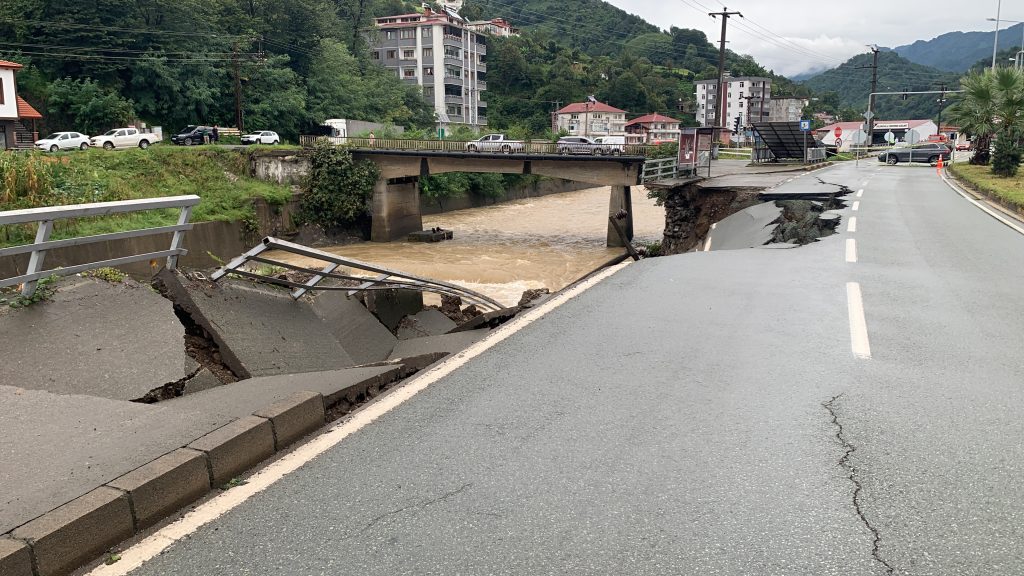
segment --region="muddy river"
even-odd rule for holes
[[[611,258],[622,253],[622,248],[605,248],[609,196],[609,187],[600,187],[422,217],[424,228],[440,227],[454,231],[454,240],[437,243],[365,243],[325,248],[329,252],[432,278],[454,282],[483,293],[507,305],[515,305],[525,289],[545,287],[553,291],[562,288]],[[632,192],[635,242],[660,240],[664,225],[664,209],[647,198],[645,189],[636,186]],[[303,260],[289,257],[284,259],[297,263]]]

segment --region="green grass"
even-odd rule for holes
[[[192,222],[251,220],[255,215],[251,199],[262,198],[272,204],[283,204],[290,196],[289,187],[255,179],[248,175],[248,152],[212,147],[179,147],[160,145],[146,150],[107,151],[99,149],[53,154],[40,153],[0,155],[0,211],[23,208],[194,194],[203,199],[192,211]],[[55,221],[53,239],[175,224],[178,210],[158,210],[107,217]],[[20,244],[31,240],[34,226],[0,227],[0,245]]]
[[[993,175],[990,166],[979,166],[971,165],[964,162],[950,165],[949,170],[961,181],[979,192],[1004,201],[1017,207],[1024,207],[1024,167],[1020,170],[1016,176],[1011,178],[1004,178]]]

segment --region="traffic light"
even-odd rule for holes
[[[737,116],[734,121],[734,132],[739,132],[740,130],[741,117]]]
[[[902,100],[907,101],[909,96],[905,90],[902,95]]]

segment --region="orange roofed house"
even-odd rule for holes
[[[0,60],[0,150],[19,148],[31,148],[34,141],[38,139],[35,126],[36,121],[42,119],[42,115],[34,109],[17,94],[16,81],[16,72],[22,68],[21,64]]]

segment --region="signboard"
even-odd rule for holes
[[[874,113],[869,110],[862,115],[866,120],[870,121],[874,117]]]
[[[912,130],[908,130],[905,136],[905,140],[912,144],[917,144],[920,140],[920,136],[917,132]]]
[[[842,139],[837,137],[835,140],[835,144],[836,148],[841,148],[843,143]]]
[[[895,142],[895,135],[890,129],[889,131],[885,133],[884,138],[887,142],[891,144]]]
[[[842,128],[840,126],[836,126],[835,131],[834,129],[834,134],[836,138],[840,138],[842,136],[843,132]]]
[[[909,128],[909,122],[876,122],[873,127],[877,130],[905,130]]]
[[[800,130],[805,132],[810,131],[811,127],[811,121],[809,120],[800,120]]]

